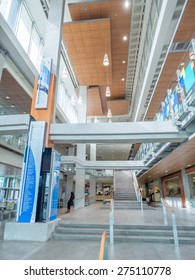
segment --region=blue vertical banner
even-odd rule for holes
[[[38,78],[38,85],[37,89],[36,98],[35,108],[38,109],[47,109],[48,103],[48,94],[49,90],[50,78],[51,73],[52,59],[49,57],[47,57],[42,59],[40,72]]]
[[[36,212],[38,192],[39,184],[40,172],[42,157],[42,152],[44,147],[45,133],[46,123],[43,121],[38,122],[32,121],[30,125],[29,137],[28,141],[23,162],[23,166],[21,179],[20,188],[19,198],[17,212],[17,222],[31,223],[35,222],[36,216]]]
[[[50,182],[51,182],[50,190],[50,194],[49,211],[49,220],[53,220],[57,218],[57,214],[58,198],[59,186],[60,172],[60,168],[61,156],[57,151],[53,150],[52,160],[50,176],[51,176]]]

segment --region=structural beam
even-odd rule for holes
[[[155,121],[151,122],[138,122],[116,123],[91,123],[69,124],[52,124],[50,128],[50,140],[57,144],[62,143],[76,143],[74,144],[83,143],[132,143],[155,142],[182,142],[188,138],[190,134],[183,132],[178,131],[177,127],[173,126],[172,121],[160,122]]]
[[[62,156],[61,159],[61,164],[66,163],[73,163],[77,164],[81,166],[81,168],[90,169],[102,169],[117,170],[121,169],[122,170],[128,169],[129,170],[136,170],[138,169],[147,170],[148,168],[144,163],[143,161],[85,161],[80,159],[80,158],[73,156]]]
[[[28,114],[20,114],[18,115],[6,115],[0,116],[0,135],[12,135],[18,133],[27,133],[28,129],[29,129],[30,117]]]

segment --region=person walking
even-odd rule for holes
[[[67,208],[65,212],[65,213],[69,213],[70,212],[70,208],[73,204],[74,200],[74,192],[71,192],[69,199],[67,203]]]

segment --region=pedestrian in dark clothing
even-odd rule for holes
[[[74,192],[71,192],[69,199],[67,203],[67,209],[65,213],[69,213],[70,212],[70,208],[73,204],[74,200]]]

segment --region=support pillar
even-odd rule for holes
[[[190,207],[190,186],[187,174],[186,175],[186,170],[184,169],[181,170],[182,180],[184,193],[186,202],[186,206],[189,207]]]
[[[75,209],[83,208],[85,205],[85,169],[81,166],[77,164],[76,165],[76,174],[75,193]],[[87,97],[87,87],[85,86],[81,86],[79,90],[79,97],[81,98],[82,102],[83,103],[79,104],[78,111],[78,117],[79,123],[86,123],[86,119]],[[86,144],[78,144],[77,147],[77,157],[83,160],[85,160],[86,156]]]
[[[89,199],[89,203],[92,204],[96,202],[96,178],[92,176],[90,176],[90,184]],[[90,160],[92,161],[96,161],[96,144],[90,144]]]
[[[68,174],[67,176],[67,180],[66,195],[66,202],[67,202],[71,192],[73,192],[71,191],[75,192],[74,187],[74,175],[72,174]],[[74,156],[74,147],[69,147],[68,150],[68,156]]]
[[[96,178],[92,176],[90,176],[90,183],[89,198],[89,203],[92,204],[96,202]]]
[[[61,32],[64,15],[65,0],[50,0],[50,6],[45,37],[45,43],[42,56],[52,58],[52,66],[50,72],[50,81],[47,93],[47,103],[37,109],[36,104],[38,77],[35,80],[33,96],[31,107],[31,115],[36,121],[33,123],[44,124],[44,131],[42,128],[41,132],[44,132],[44,145],[47,149],[42,149],[42,153],[38,154],[35,163],[35,159],[31,153],[27,160],[26,169],[29,165],[31,168],[22,178],[26,183],[22,187],[26,190],[25,197],[20,191],[20,204],[22,208],[21,214],[18,210],[18,216],[22,214],[23,216],[28,214],[28,219],[20,220],[20,223],[14,223],[5,228],[4,239],[15,240],[19,238],[22,240],[27,240],[38,241],[42,240],[47,241],[50,237],[56,225],[57,211],[57,204],[59,180],[60,168],[60,157],[57,152],[53,149],[54,145],[49,141],[49,130],[50,124],[55,120],[56,100],[56,82],[59,72],[59,66],[62,32]],[[44,212],[44,223],[35,223],[34,214],[36,212],[36,220],[42,219],[42,215]],[[50,194],[47,199],[47,206],[41,207],[43,206],[46,192]],[[42,181],[31,176],[35,173],[38,174],[37,177],[42,177]],[[33,204],[33,220],[29,218],[31,210]],[[37,138],[36,141],[32,142],[34,150],[36,151]],[[39,137],[39,132],[37,129],[37,135],[34,131],[34,135]],[[31,170],[32,167],[37,171],[33,173]],[[45,124],[47,125],[47,129],[45,129]],[[37,147],[41,147],[38,144]],[[38,191],[40,195],[37,195]],[[27,222],[21,222],[26,220]],[[30,191],[28,192],[28,187]]]

